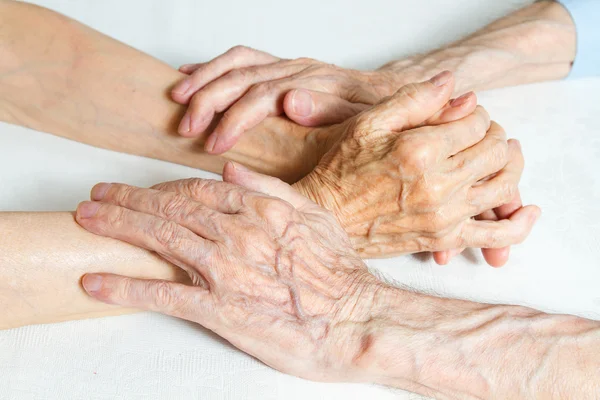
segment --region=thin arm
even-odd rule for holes
[[[445,70],[454,71],[457,82],[454,93],[460,94],[470,91],[475,91],[563,78],[568,75],[576,55],[576,29],[569,13],[561,4],[553,1],[542,1],[533,4],[494,22],[477,32],[444,48],[429,53],[390,63],[384,66],[382,70],[398,71],[402,80],[413,81],[420,81]]]
[[[176,132],[178,122],[186,108],[171,101],[168,94],[171,87],[185,76],[164,63],[104,35],[71,19],[47,9],[26,3],[0,0],[0,120],[25,126],[103,148],[174,162],[219,173],[227,159],[234,160],[267,174],[279,177],[287,181],[295,181],[311,171],[317,161],[316,143],[310,137],[311,129],[298,126],[282,118],[270,118],[244,136],[237,146],[223,157],[210,156],[203,151],[204,136],[196,140],[182,138]]]
[[[187,275],[151,252],[137,248],[126,243],[90,234],[78,226],[71,213],[0,213],[0,308],[0,330],[26,325],[121,314],[135,311],[101,303],[89,297],[80,285],[80,279],[86,272],[101,271],[125,274],[148,278],[188,281]]]

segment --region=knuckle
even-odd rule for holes
[[[425,226],[426,231],[433,234],[437,237],[441,237],[450,226],[450,222],[449,219],[443,216],[436,212],[432,212],[434,213],[430,213]]]
[[[430,164],[433,154],[432,148],[426,144],[420,143],[411,148],[407,148],[405,154],[407,163],[412,167],[419,170],[425,170],[428,165]]]
[[[165,202],[162,206],[160,211],[162,215],[168,219],[173,219],[179,216],[183,213],[186,208],[188,202],[185,196],[179,194],[175,194]]]
[[[242,45],[236,45],[228,50],[226,53],[228,54],[237,55],[244,55],[249,53],[253,50],[252,49],[246,46]]]
[[[118,300],[126,301],[134,297],[132,281],[130,278],[123,278],[118,286],[118,290],[112,293],[112,295],[117,297]]]
[[[125,209],[121,207],[110,207],[106,215],[106,223],[109,228],[117,230],[123,225],[125,217]]]
[[[169,283],[164,281],[157,281],[154,285],[154,291],[153,296],[155,303],[158,308],[165,308],[173,305],[173,298],[174,298],[171,287]]]
[[[394,96],[397,99],[403,100],[403,103],[409,105],[412,103],[420,103],[420,90],[418,84],[412,83],[402,87]],[[404,102],[404,100],[408,100],[408,102]]]
[[[207,188],[208,189],[210,186],[210,180],[201,179],[197,178],[192,178],[186,182],[190,194],[193,199],[200,199]]]
[[[509,152],[508,145],[506,141],[498,138],[492,146],[491,151],[492,158],[500,164],[505,165],[508,161]]]
[[[155,236],[158,243],[161,247],[166,249],[170,249],[178,247],[181,239],[179,232],[178,225],[170,221],[162,221],[156,229]]]
[[[116,190],[109,190],[109,192],[113,192],[111,196],[116,204],[128,204],[132,197],[134,189],[133,187],[126,185],[118,184],[112,186],[115,187],[116,185]]]

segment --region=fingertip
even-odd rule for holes
[[[189,97],[190,89],[192,84],[190,76],[174,86],[171,91],[172,97],[179,99],[178,101],[185,101],[185,102],[189,101]]]
[[[76,220],[80,221],[91,218],[96,215],[97,212],[101,205],[100,203],[92,201],[82,201],[78,206],[76,210]]]
[[[182,118],[178,127],[178,133],[182,136],[186,137],[190,137],[192,136],[191,129],[191,113],[189,109],[184,115],[184,117]]]
[[[102,290],[103,278],[101,274],[88,273],[90,274],[85,274],[82,278],[82,285],[85,290],[88,294],[93,296]]]
[[[448,261],[448,251],[438,251],[433,253],[433,258],[436,263],[441,266],[447,265]]]
[[[494,249],[482,249],[482,253],[485,260],[486,260],[487,264],[495,268],[499,268],[504,266],[507,262],[509,258],[510,251],[510,247],[504,247],[506,248]]]

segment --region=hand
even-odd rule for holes
[[[209,62],[181,66],[180,71],[191,75],[172,89],[172,97],[176,102],[190,105],[178,128],[180,134],[187,137],[196,137],[208,128],[217,113],[224,112],[223,117],[205,143],[205,150],[212,154],[220,154],[230,149],[244,132],[257,125],[268,116],[280,115],[285,113],[301,125],[312,126],[340,122],[356,114],[385,96],[392,94],[397,88],[393,73],[385,71],[364,72],[345,69],[307,58],[285,60],[260,51],[241,46],[237,46]],[[319,119],[314,118],[315,110],[310,109],[312,103],[306,101],[307,94],[315,97],[315,104],[327,107],[318,109]],[[292,89],[309,89],[316,92],[296,91],[288,93]],[[327,106],[331,99],[335,99],[333,108]]]
[[[518,141],[508,141],[502,128],[489,120],[488,114],[480,106],[467,118],[437,126],[425,126],[451,119],[445,116],[450,110],[447,103],[452,92],[453,80],[450,73],[444,73],[427,82],[405,86],[389,100],[383,102],[341,125],[342,134],[333,137],[341,137],[312,172],[295,185],[299,191],[335,213],[351,237],[354,245],[361,255],[369,257],[425,251],[437,251],[456,248],[473,247],[498,249],[520,242],[528,235],[540,212],[536,206],[521,207],[512,211],[509,219],[498,221],[476,220],[472,218],[512,202],[517,195],[517,187],[523,167],[523,158]]]
[[[99,300],[124,306],[157,311],[196,322],[217,333],[239,348],[281,371],[314,380],[360,380],[359,372],[353,369],[351,360],[360,350],[363,322],[371,320],[371,303],[384,285],[368,272],[366,266],[354,251],[347,236],[332,214],[314,204],[277,179],[263,176],[230,163],[224,169],[224,177],[253,182],[278,192],[283,200],[252,191],[229,183],[198,179],[192,179],[161,184],[151,189],[142,189],[120,184],[99,184],[91,191],[92,202],[84,202],[77,209],[76,220],[81,226],[92,233],[117,239],[154,251],[189,274],[192,285],[163,281],[135,279],[107,274],[85,275],[83,284],[88,293]]]

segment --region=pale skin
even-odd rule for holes
[[[176,135],[177,122],[186,108],[169,100],[167,92],[183,75],[160,62],[78,23],[48,10],[23,3],[0,0],[0,119],[34,128],[102,147],[172,161],[219,172],[226,158],[205,155],[200,145],[204,139],[191,140]],[[0,327],[4,328],[71,319],[123,313],[132,311],[91,302],[77,283],[84,273],[99,270],[121,274],[127,273],[125,260],[137,260],[129,273],[139,276],[169,279],[173,277],[172,267],[162,259],[124,244],[91,236],[78,228],[69,213],[0,213],[1,231],[13,233],[2,236],[0,260],[2,275],[0,295],[6,312],[0,315]],[[306,175],[305,169],[313,169],[321,157],[336,144],[335,137],[347,136],[352,141],[352,130],[347,123],[324,129],[305,128],[280,118],[269,118],[253,133],[248,133],[226,157],[246,163],[252,168],[291,181]],[[421,104],[421,121],[407,119],[407,127],[423,123],[438,126],[435,136],[466,131],[486,137],[490,122],[486,112],[477,107],[474,94],[458,105],[450,101],[454,81],[450,79],[437,89],[429,83],[419,86],[430,88],[429,92],[419,92]],[[519,155],[512,162],[507,151],[508,143],[504,137],[501,144],[504,161],[499,164],[483,163],[473,170],[482,173],[508,169],[511,182],[506,193],[490,191],[490,196],[500,205],[515,188],[520,176]],[[520,241],[531,228],[531,224],[509,224],[513,244]],[[397,131],[399,120],[379,117],[380,111],[372,110],[364,118],[379,122]],[[393,110],[406,117],[412,116],[404,109],[417,107],[397,97]],[[416,200],[430,191],[425,186],[414,192]],[[408,246],[395,252],[411,252],[416,248]],[[431,143],[437,142],[433,131],[428,134]],[[509,162],[517,166],[517,171],[510,172]],[[307,195],[316,188],[312,183],[306,190]],[[415,94],[415,85],[405,94]],[[59,287],[61,297],[52,295]],[[454,216],[446,223],[457,224]],[[506,233],[500,233],[498,239],[506,238]],[[438,204],[445,200],[445,195],[439,197]],[[421,235],[426,240],[430,230]],[[30,30],[31,23],[37,27],[35,31]],[[498,152],[489,148],[490,156]]]
[[[448,69],[456,75],[455,95],[460,96],[454,102],[467,102],[474,91],[562,78],[568,75],[576,53],[576,31],[569,13],[562,5],[553,1],[537,2],[491,24],[469,36],[438,50],[390,62],[375,71],[361,71],[346,69],[307,58],[292,60],[282,59],[264,52],[240,46],[235,47],[209,62],[183,65],[179,70],[191,76],[174,87],[171,94],[173,100],[190,106],[178,126],[179,133],[186,137],[197,137],[212,122],[214,114],[224,112],[224,116],[206,141],[205,150],[212,154],[219,154],[231,148],[246,131],[262,121],[265,117],[283,114],[303,126],[316,126],[342,122],[389,95],[407,83],[420,81]],[[521,208],[522,203],[518,193],[509,203],[480,215],[482,219],[494,220],[508,218]],[[490,266],[501,266],[508,260],[509,248],[482,251]],[[434,252],[434,259],[440,264],[445,264],[462,250]]]
[[[193,284],[189,285],[154,279],[146,280],[104,273],[84,275],[83,285],[91,296],[106,303],[157,311],[199,323],[277,370],[312,380],[380,383],[441,399],[536,398],[552,399],[591,398],[600,391],[600,323],[571,316],[549,315],[525,307],[477,304],[464,301],[443,299],[398,289],[377,279],[368,270],[334,216],[276,178],[266,177],[231,163],[224,168],[224,182],[194,179],[165,183],[148,190],[121,184],[100,183],[92,189],[91,200],[79,204],[76,219],[83,228],[97,235],[114,238],[153,251],[185,270]],[[278,193],[281,199],[254,191],[256,187]]]
[[[518,398],[572,398],[574,393],[589,399],[597,390],[599,323],[569,316],[551,316],[520,307],[491,306],[431,297],[394,288],[371,276],[334,216],[280,182],[228,163],[223,178],[242,186],[197,180],[161,184],[152,191],[119,185],[97,185],[91,194],[94,201],[81,204],[77,219],[83,227],[97,234],[116,237],[156,251],[187,272],[188,276],[154,253],[108,238],[99,238],[76,226],[70,213],[31,214],[5,213],[0,219],[1,231],[13,234],[0,236],[0,263],[7,278],[0,280],[0,300],[6,309],[1,327],[119,313],[134,307],[160,311],[196,321],[216,331],[237,346],[280,370],[316,380],[376,382],[442,398]],[[63,102],[45,102],[26,111],[3,98],[0,115],[13,122],[22,121],[41,129],[45,123],[58,134],[64,127],[66,136],[77,138],[77,126],[87,119],[62,120],[61,113],[70,111]],[[164,153],[142,153],[135,143],[125,141],[126,151],[168,159],[175,154],[161,137],[161,127],[153,130]],[[91,296],[123,307],[90,302],[77,284],[82,274],[92,271],[110,273],[99,283],[96,275],[86,275],[83,282]],[[111,128],[92,122],[86,131],[99,134],[86,140],[103,140],[103,133],[110,137]],[[123,120],[122,133],[147,132],[130,128],[141,119]],[[252,230],[261,240],[248,243],[246,232],[236,236],[235,229]],[[127,223],[133,213],[151,223]],[[204,260],[211,254],[219,268],[208,268]],[[149,281],[128,280],[120,275],[154,279]],[[51,105],[59,107],[56,114],[42,112]],[[258,190],[283,197],[285,201],[254,191]],[[126,203],[133,198],[118,193],[136,194],[134,205]],[[174,246],[176,240],[185,240],[190,246]],[[139,113],[152,121],[155,113]],[[297,260],[295,269],[290,268],[289,259]],[[106,119],[119,121],[117,112]],[[177,236],[184,227],[187,237]],[[174,279],[186,285],[174,285]]]
[[[454,231],[453,240],[444,242],[422,239],[422,227],[409,238],[413,243],[400,239],[394,229],[382,233],[375,228],[393,212],[417,211],[425,196],[428,204],[437,207],[447,200],[449,193],[423,184],[407,199],[399,210],[395,198],[375,198],[371,208],[386,210],[385,215],[366,215],[364,210],[345,200],[365,197],[364,187],[353,185],[351,176],[339,175],[341,186],[330,188],[320,171],[338,167],[318,162],[333,157],[339,161],[353,156],[338,151],[354,141],[353,119],[332,126],[319,128],[303,127],[279,117],[268,118],[246,133],[234,149],[221,157],[206,154],[202,149],[205,133],[194,139],[185,139],[176,135],[176,125],[186,108],[169,101],[167,91],[185,76],[162,63],[74,21],[45,9],[19,2],[0,1],[0,118],[12,123],[16,123],[101,147],[177,162],[219,173],[226,159],[238,161],[255,170],[296,183],[297,190],[324,206],[331,207],[345,227],[355,223],[346,216],[361,214],[361,221],[371,227],[355,233],[363,238],[359,249],[362,255],[381,257],[418,251],[444,250],[450,241],[494,248],[483,251],[490,265],[501,265],[506,259],[506,250],[498,247],[511,223],[497,222],[498,230],[490,236],[489,229],[474,231],[465,238],[455,215],[449,215],[426,229],[428,235],[445,235],[447,231]],[[456,121],[455,130],[476,130],[477,118],[467,118],[475,109],[477,101],[474,94],[450,101],[455,81],[446,73],[436,76],[446,78],[438,90],[423,101],[401,103],[396,110],[402,115],[409,115],[399,109],[421,109],[422,120],[404,123],[389,117],[378,117],[376,109],[366,111],[361,120],[385,120],[390,134],[400,129],[418,128],[420,124],[441,125]],[[520,173],[511,173],[505,186],[487,186],[486,195],[497,207],[509,202],[510,214],[522,210],[531,216],[531,224],[540,211],[510,204],[510,197],[516,193]],[[473,164],[473,173],[481,178],[498,173],[509,165],[509,152],[490,149],[480,154],[485,162]],[[391,168],[401,169],[410,159],[400,159],[400,166],[378,159],[378,152],[365,152],[370,177],[382,181],[381,190],[398,191],[392,181],[383,186]],[[522,226],[519,232],[512,232],[511,244],[520,242],[531,227]],[[422,175],[434,171],[441,172],[443,159],[416,173]],[[333,190],[341,199],[326,198],[321,194]],[[463,210],[470,206],[468,198],[462,196]],[[441,144],[431,140],[423,144],[432,148]],[[409,97],[414,87],[406,86],[403,93]],[[475,214],[465,213],[463,223]],[[383,246],[377,233],[385,235]],[[34,32],[29,29],[32,23],[38,27]],[[485,131],[479,128],[480,140]],[[402,234],[412,232],[403,227]],[[503,138],[505,151],[509,144]],[[375,243],[363,243],[371,238]],[[479,218],[491,219],[483,214]]]

